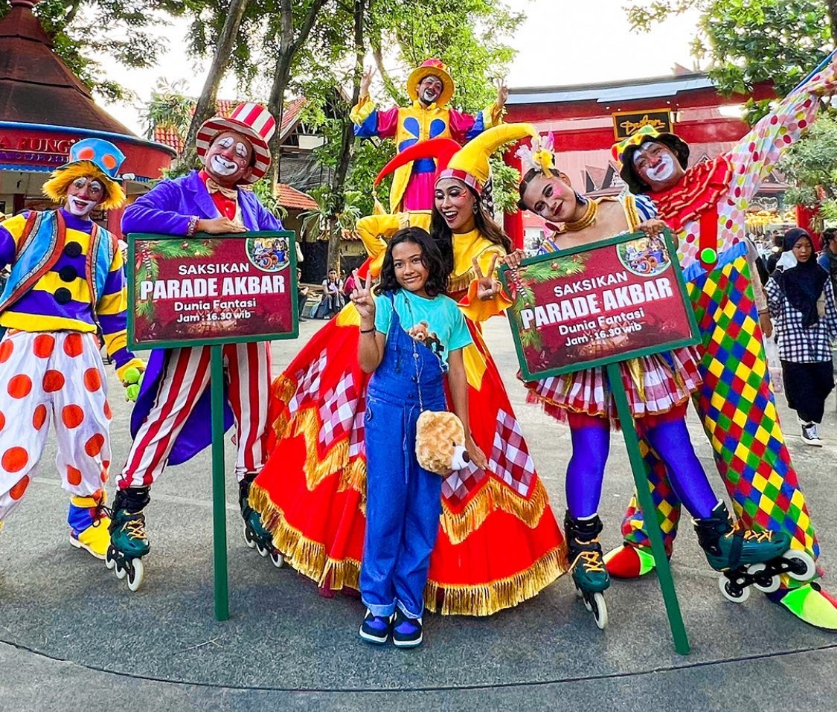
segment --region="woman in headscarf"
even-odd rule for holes
[[[794,228],[785,233],[782,255],[773,274],[765,287],[782,369],[788,406],[797,411],[803,441],[808,445],[822,447],[817,425],[822,421],[825,400],[834,387],[832,349],[832,340],[837,339],[837,312],[833,287],[827,271],[817,264],[811,237],[804,229]]]

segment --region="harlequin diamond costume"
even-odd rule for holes
[[[804,129],[816,118],[819,97],[837,90],[837,74],[833,63],[792,92],[728,152],[688,169],[674,187],[655,193],[639,175],[634,156],[657,143],[666,146],[685,170],[690,147],[676,135],[647,132],[614,146],[614,156],[622,162],[621,175],[633,192],[645,194],[655,202],[660,216],[679,236],[680,259],[703,339],[700,372],[703,383],[695,402],[715,454],[715,460],[738,516],[747,529],[785,532],[792,537],[792,546],[816,557],[820,550],[779,423],[773,390],[769,381],[757,306],[764,296],[754,294],[752,282],[758,279],[747,264],[745,232],[745,215],[748,204],[785,149],[799,139]],[[608,569],[620,578],[642,575],[654,567],[641,513],[633,500],[623,521],[624,546],[608,555]],[[807,623],[837,630],[837,602],[815,584],[802,585],[791,581],[770,596]],[[652,467],[652,492],[667,548],[671,551],[682,505],[658,460],[648,454]]]
[[[119,489],[114,505],[112,531],[113,551],[109,553],[108,566],[117,565],[117,574],[127,571],[131,588],[137,588],[143,575],[134,573],[131,562],[149,552],[143,511],[149,500],[149,489],[168,464],[181,464],[211,443],[210,376],[210,347],[153,350],[131,422],[133,444],[117,484]],[[123,231],[188,236],[204,231],[220,234],[236,231],[278,230],[281,224],[260,204],[253,192],[242,189],[265,175],[270,164],[269,140],[275,131],[275,120],[263,106],[251,103],[238,106],[228,118],[217,116],[202,124],[197,136],[197,152],[205,168],[172,181],[163,181],[127,208],[123,220]],[[241,501],[245,503],[249,484],[264,464],[268,419],[268,394],[270,386],[270,353],[266,341],[224,345],[225,392],[224,423],[227,429],[235,420],[237,449],[235,472],[241,488]],[[242,514],[247,522],[252,512],[242,505]]]
[[[453,236],[446,249],[455,262],[448,292],[465,314],[474,343],[464,349],[472,434],[490,461],[488,472],[471,465],[446,477],[442,485],[443,500],[439,534],[431,559],[424,604],[430,610],[450,614],[489,615],[533,597],[565,570],[563,540],[499,374],[481,336],[479,323],[505,309],[509,303],[501,294],[488,301],[478,301],[472,258],[477,259],[484,273],[505,249],[476,230]],[[316,334],[272,386],[280,414],[274,426],[278,442],[251,491],[251,503],[288,563],[326,589],[357,588],[365,530],[366,455],[364,445],[365,396],[368,379],[357,363],[359,315],[350,304]],[[453,177],[472,187],[480,211],[479,193],[488,177],[488,156],[496,148],[523,135],[519,129],[503,126],[489,130],[462,148],[450,140],[429,141],[412,147],[392,161],[385,172],[409,160],[431,155],[439,160],[440,177]],[[388,238],[406,224],[429,228],[432,214],[428,213],[370,216],[359,221],[358,230],[372,259],[367,267],[378,274]]]
[[[104,489],[111,457],[109,434],[110,409],[97,329],[102,331],[106,347],[123,382],[128,369],[145,367],[127,348],[125,276],[116,237],[90,220],[93,209],[118,209],[126,198],[116,176],[125,157],[115,145],[99,139],[85,139],[71,146],[68,163],[55,171],[43,188],[46,195],[63,206],[46,212],[25,212],[0,223],[0,266],[10,268],[10,276],[0,299],[0,326],[6,330],[0,345],[0,525],[22,499],[44,450],[52,418],[58,443],[56,462],[64,489],[72,495],[68,518],[72,544],[102,559],[107,549],[109,520],[103,513]]]
[[[502,122],[503,105],[500,99],[491,106],[473,116],[447,106],[454,93],[455,86],[447,68],[439,59],[428,59],[410,73],[406,85],[407,93],[414,102],[408,107],[394,107],[385,111],[378,110],[374,102],[365,95],[351,111],[350,118],[355,124],[355,135],[362,138],[378,137],[394,139],[399,153],[421,141],[436,138],[450,138],[462,143],[475,137],[488,128]],[[427,156],[402,165],[395,171],[390,196],[390,208],[393,214],[400,211],[431,210],[433,203],[433,189],[436,173],[435,158]],[[431,76],[441,81],[441,91],[437,96],[420,91],[421,82]]]

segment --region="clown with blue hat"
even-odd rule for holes
[[[126,282],[117,237],[96,224],[90,217],[95,210],[118,209],[126,199],[117,174],[126,157],[112,142],[90,137],[73,144],[66,164],[56,169],[43,188],[45,194],[61,206],[53,210],[25,212],[0,222],[0,269],[7,267],[11,273],[0,297],[0,328],[6,330],[0,343],[0,525],[23,499],[46,445],[51,415],[58,443],[56,462],[64,489],[72,496],[68,517],[71,544],[103,560],[109,539],[104,490],[111,458],[109,426],[112,415],[106,396],[106,379],[97,331],[101,331],[105,345],[123,383],[144,371],[144,364],[127,349]]]

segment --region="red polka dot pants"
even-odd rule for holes
[[[97,342],[93,334],[67,331],[46,333],[10,331],[0,343],[0,523],[18,505],[28,486],[43,453],[52,419],[58,443],[56,462],[65,490],[73,495],[88,496],[101,489],[107,478],[110,459],[109,424],[111,413],[106,396],[106,380]]]
[[[192,347],[169,350],[154,405],[137,432],[125,467],[118,481],[118,488],[150,486],[164,470],[175,441],[210,381],[210,347]],[[246,472],[260,472],[266,458],[268,407],[270,388],[270,351],[266,341],[224,345],[223,350],[224,367],[227,384],[227,397],[236,422],[237,459],[235,469],[237,478],[240,482]]]

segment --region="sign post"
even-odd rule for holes
[[[518,270],[501,269],[501,278],[508,292],[514,294],[514,303],[507,311],[524,379],[535,380],[601,366],[605,369],[626,443],[639,502],[651,544],[675,648],[679,654],[686,655],[690,649],[648,483],[646,465],[640,451],[638,437],[618,367],[620,362],[699,343],[698,327],[689,303],[670,234],[667,229],[661,238],[636,233],[524,260]]]
[[[295,234],[288,231],[263,231],[224,235],[200,235],[189,238],[150,234],[129,234],[127,267],[128,285],[128,331],[130,347],[136,349],[195,347],[210,347],[214,577],[215,618],[220,621],[229,619],[224,447],[224,392],[223,347],[227,344],[297,338],[298,326]]]

